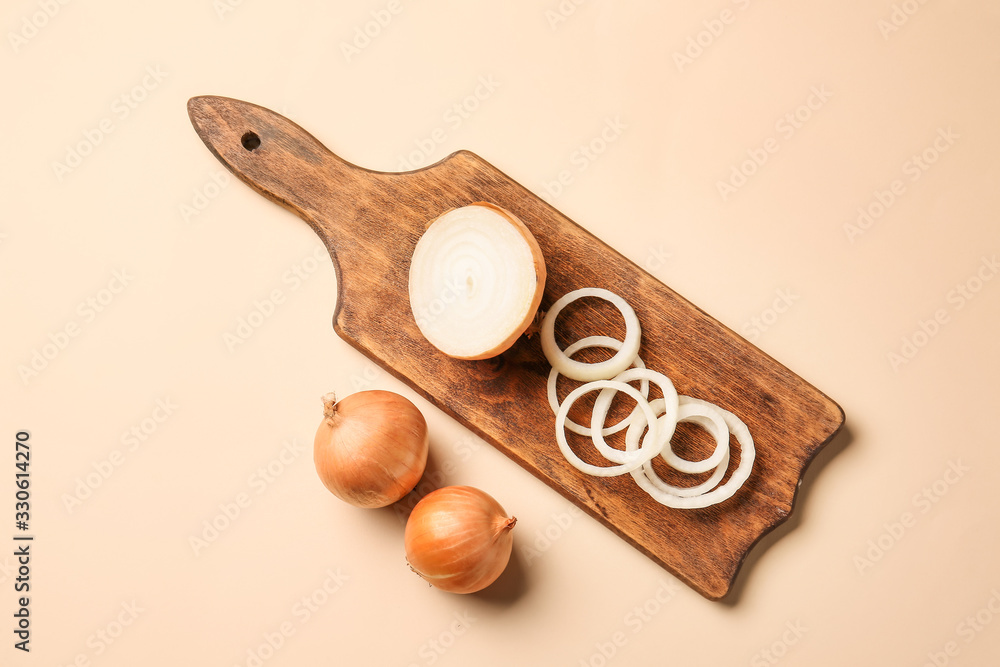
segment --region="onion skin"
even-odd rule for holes
[[[338,402],[333,394],[324,395],[324,418],[317,431],[314,443],[314,463],[320,479],[326,488],[343,501],[361,508],[385,507],[401,499],[415,487],[424,472],[429,450],[427,424],[419,409],[405,397],[390,391],[372,390],[355,393]]]
[[[436,588],[453,593],[466,594],[480,591],[494,582],[505,569],[509,561],[513,544],[512,530],[516,522],[514,517],[508,518],[502,506],[490,495],[474,487],[462,486],[449,486],[431,492],[415,506],[407,522],[404,537],[407,560],[412,570]]]

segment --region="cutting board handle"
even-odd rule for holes
[[[336,155],[300,126],[267,108],[231,98],[216,96],[197,96],[188,101],[188,113],[195,130],[214,155],[235,175],[259,193],[303,218],[325,242],[336,264],[335,250],[358,235],[351,223],[358,218],[359,203],[377,195],[382,179],[406,175],[376,172],[351,164]]]

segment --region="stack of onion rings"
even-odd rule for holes
[[[671,508],[692,509],[708,507],[732,497],[749,477],[755,458],[753,439],[745,423],[732,413],[704,400],[678,395],[670,379],[663,374],[647,368],[638,355],[641,333],[638,317],[625,300],[610,291],[598,288],[584,288],[569,293],[560,298],[545,315],[540,329],[542,349],[552,368],[548,378],[547,392],[550,405],[554,412],[557,444],[569,463],[585,474],[602,477],[630,474],[639,486],[658,502]],[[617,307],[625,320],[626,334],[624,341],[604,336],[591,336],[575,342],[563,352],[555,341],[555,320],[564,307],[575,300],[588,296],[604,299]],[[710,433],[717,443],[713,454],[701,461],[690,461],[677,456],[671,445],[671,439],[679,422],[693,422]],[[653,461],[658,455],[668,466],[681,473],[695,475],[713,471],[707,480],[689,487],[672,486],[663,481],[653,468]],[[568,445],[566,430],[591,438],[597,451],[615,465],[605,466],[586,463]],[[582,395],[600,390],[594,405],[589,429],[568,419],[569,409]],[[636,406],[628,416],[610,427],[605,424],[613,398],[620,391],[635,400]],[[601,346],[615,352],[614,357],[599,363],[585,363],[571,358],[578,350]],[[576,388],[559,403],[555,384],[560,374],[585,383]],[[728,470],[730,461],[730,436],[735,436],[740,448],[740,462],[728,480],[720,485]],[[624,451],[607,445],[605,437],[627,428]],[[663,398],[648,401],[650,381],[660,388]],[[639,390],[627,383],[635,381],[642,381]]]

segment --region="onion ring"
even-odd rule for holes
[[[712,490],[693,497],[682,497],[658,487],[649,475],[652,466],[644,466],[643,471],[635,470],[630,473],[639,486],[655,500],[668,507],[679,509],[700,509],[717,504],[732,497],[748,478],[755,458],[755,450],[752,437],[744,422],[732,413],[710,403],[695,398],[685,397],[688,401],[710,406],[718,410],[725,422],[731,435],[735,436],[740,445],[741,451],[740,463],[728,481]]]
[[[565,355],[571,356],[580,350],[595,347],[603,347],[617,351],[621,349],[622,341],[606,336],[592,336],[579,340],[566,348]],[[557,390],[557,383],[559,372],[553,367],[550,372],[547,385],[547,394],[550,407],[554,413],[558,413],[559,405]],[[641,413],[641,409],[638,404],[630,415],[616,424],[603,428],[600,434],[607,436],[618,432],[629,426]],[[591,428],[578,424],[567,417],[565,424],[565,428],[580,435],[591,436]],[[644,398],[648,398],[649,384],[648,379],[641,379],[640,392]],[[632,362],[637,368],[646,368],[638,354]]]
[[[556,415],[555,421],[557,442],[561,451],[569,463],[582,472],[593,476],[608,477],[629,473],[634,474],[644,464],[661,452],[663,442],[657,438],[657,426],[656,417],[649,404],[635,388],[625,383],[612,380],[597,380],[577,387],[565,398]],[[567,441],[564,426],[570,407],[582,395],[603,388],[610,388],[624,392],[635,400],[645,415],[649,428],[641,446],[633,451],[631,459],[616,466],[598,466],[586,463],[573,452]]]
[[[699,497],[713,490],[724,477],[728,469],[731,458],[728,442],[728,431],[723,423],[722,437],[725,447],[720,451],[724,452],[719,464],[704,482],[688,487],[675,487],[663,481],[649,462],[643,466],[643,473],[654,485],[665,492],[684,498],[693,497]],[[717,425],[712,420],[700,415],[694,415],[686,420],[698,424],[714,435]]]
[[[716,439],[716,451],[721,455],[712,475],[702,483],[688,487],[677,487],[666,483],[657,474],[650,463],[644,464],[643,471],[651,483],[664,492],[680,497],[690,497],[702,495],[716,487],[727,471],[730,459],[728,428],[717,411],[714,415],[716,419],[700,414],[686,414],[692,404],[687,396],[680,396],[680,414],[684,416],[677,421],[695,422],[705,429]],[[626,433],[626,451],[634,450],[638,447],[639,431],[630,427],[630,431]],[[658,398],[650,404],[655,414],[662,410],[663,405]],[[669,441],[660,454],[664,457]]]
[[[629,473],[640,487],[659,503],[674,509],[697,509],[711,506],[731,498],[750,476],[755,458],[754,441],[746,424],[732,413],[704,400],[678,395],[672,381],[663,374],[647,369],[638,355],[641,339],[640,324],[634,311],[620,296],[601,288],[583,288],[566,294],[554,303],[543,319],[540,329],[542,351],[552,367],[547,384],[547,399],[556,416],[556,435],[560,450],[569,463],[582,472],[596,477],[609,477]],[[587,337],[561,350],[556,342],[554,330],[556,318],[566,305],[581,297],[597,297],[608,301],[618,308],[625,321],[626,333],[624,341],[602,336]],[[700,461],[684,460],[674,452],[671,442],[678,422],[694,422],[707,431],[716,439],[716,446],[711,455]],[[690,487],[675,487],[663,481],[654,469],[653,460],[658,454],[676,471],[687,474],[698,474],[714,470],[707,480]],[[569,447],[566,430],[591,437],[595,447],[605,458],[617,465],[601,466],[586,463]],[[601,391],[594,404],[589,429],[567,419],[570,408],[581,396],[597,389]],[[624,392],[636,402],[636,407],[621,421],[609,427],[604,426],[613,398],[619,392]],[[586,363],[572,360],[571,355],[587,347],[605,347],[616,351],[612,358],[598,363]],[[584,383],[569,393],[562,403],[558,403],[557,384],[559,374]],[[627,427],[624,451],[610,447],[604,438]],[[721,483],[730,469],[732,435],[740,446],[740,462],[727,481]],[[664,398],[648,401],[649,380],[660,386]],[[641,381],[641,391],[627,383]]]
[[[685,396],[678,400],[680,404],[677,421],[687,421],[697,423],[714,435],[716,439],[716,448],[710,456],[700,461],[692,461],[681,458],[674,453],[669,440],[661,453],[662,458],[672,467],[682,472],[690,474],[697,474],[718,468],[729,449],[729,435],[728,428],[717,407],[712,404],[702,404],[693,402],[690,397]],[[715,425],[715,429],[710,429],[705,424],[706,419]],[[704,418],[699,420],[693,419],[695,416]]]
[[[658,372],[643,368],[627,369],[616,376],[613,380],[625,383],[637,380],[650,380],[659,387],[664,397],[657,400],[665,414],[658,421],[658,437],[663,444],[660,448],[667,446],[675,430],[678,419],[679,398],[673,384],[668,377]],[[597,449],[609,460],[615,463],[624,463],[632,458],[627,455],[628,449],[624,451],[610,447],[603,438],[604,433],[596,425],[605,421],[614,396],[617,392],[611,388],[604,388],[598,396],[593,408],[591,427],[592,438]],[[646,423],[641,413],[633,419],[631,415],[620,423],[630,422],[629,433],[637,425],[643,428]],[[655,415],[659,412],[651,406]]]
[[[599,288],[583,288],[571,292],[558,299],[548,311],[543,319],[540,331],[541,345],[544,354],[552,367],[568,378],[585,382],[611,379],[629,367],[638,354],[641,340],[641,330],[638,318],[631,306],[621,297],[607,290]],[[620,350],[610,359],[597,363],[586,363],[573,360],[559,348],[555,339],[554,328],[556,319],[563,308],[573,301],[588,296],[601,298],[616,306],[625,320],[626,334]]]

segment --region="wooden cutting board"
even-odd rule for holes
[[[804,469],[819,449],[828,443],[844,422],[843,410],[824,394],[685,299],[483,159],[463,150],[427,168],[405,173],[379,173],[344,162],[294,122],[260,106],[222,97],[206,96],[190,99],[188,113],[199,136],[226,167],[258,192],[302,217],[324,241],[336,269],[338,292],[333,327],[342,338],[710,600],[726,595],[747,553],[760,538],[789,516]],[[559,451],[554,434],[554,416],[546,400],[546,380],[550,370],[537,336],[523,337],[503,355],[486,361],[459,361],[441,354],[420,335],[408,304],[408,270],[411,253],[427,224],[446,210],[480,201],[493,203],[516,214],[535,235],[546,260],[548,275],[541,307],[544,312],[561,295],[581,287],[603,287],[623,296],[635,309],[642,326],[643,343],[640,354],[646,365],[671,377],[679,393],[706,399],[738,415],[748,426],[756,443],[756,459],[750,479],[734,497],[714,507],[697,510],[671,510],[650,499],[630,477],[590,478],[569,465]],[[594,306],[588,316],[562,316],[558,325],[561,346],[596,333],[623,339],[624,325],[615,311]],[[517,489],[489,489],[503,504],[524,514],[531,508],[517,507]],[[696,435],[679,427],[677,438],[689,438],[696,450]]]

